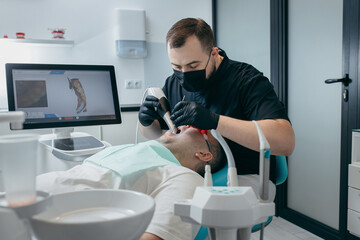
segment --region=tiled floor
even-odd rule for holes
[[[265,229],[264,236],[264,240],[320,240],[323,238],[318,237],[315,235],[279,217],[274,217],[272,221]],[[252,240],[259,240],[260,238],[260,233],[259,231],[257,232],[252,234],[251,239]]]

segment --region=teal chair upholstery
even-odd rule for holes
[[[276,156],[276,185],[279,185],[285,182],[287,178],[288,174],[288,170],[286,158],[285,156]]]
[[[279,185],[286,181],[288,175],[288,171],[286,157],[284,156],[276,156],[276,185]],[[213,186],[227,186],[227,177],[228,165],[226,165],[226,166],[212,175],[213,181]],[[194,240],[202,240],[206,238],[208,234],[208,232],[207,228],[202,226],[199,230]],[[255,225],[252,229],[252,232],[258,231],[261,227],[261,224],[257,224],[259,225]],[[272,220],[272,216],[271,215],[265,223],[265,226],[269,224]]]

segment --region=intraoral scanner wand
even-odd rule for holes
[[[170,106],[168,101],[164,93],[161,88],[148,88],[147,93],[159,99],[159,102],[161,106],[162,107],[155,110],[159,113],[159,115],[162,117],[169,128],[170,131],[175,134],[177,130],[170,118]]]

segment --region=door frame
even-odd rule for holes
[[[341,132],[340,183],[339,222],[339,230],[334,229],[297,211],[288,208],[287,203],[287,181],[278,187],[275,201],[276,205],[276,215],[281,217],[323,238],[331,240],[360,240],[360,239],[350,234],[347,230],[347,212],[348,190],[348,165],[351,161],[351,130],[360,128],[360,88],[358,84],[358,76],[360,76],[359,48],[360,18],[360,1],[356,0],[343,0],[343,68],[342,72],[344,77],[347,72],[352,82],[348,87],[342,86],[342,91],[349,90],[349,102],[342,101]],[[288,18],[288,0],[270,0],[270,29],[271,59],[270,66],[271,74],[270,79],[279,98],[284,104],[287,110],[288,104]],[[217,16],[217,0],[212,0],[213,28],[216,40]],[[342,76],[333,76],[335,78]]]

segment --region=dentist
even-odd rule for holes
[[[230,60],[224,51],[216,46],[213,32],[208,24],[201,19],[186,18],[175,23],[167,33],[166,40],[168,54],[174,73],[167,78],[163,90],[169,101],[172,112],[171,118],[176,126],[190,125],[200,129],[215,129],[226,138],[235,158],[238,174],[258,174],[259,164],[258,160],[259,142],[256,127],[250,120],[257,120],[271,147],[272,154],[277,155],[289,156],[293,151],[295,144],[294,132],[284,107],[277,97],[272,85],[266,77],[252,66],[246,63]],[[154,139],[163,134],[163,130],[167,128],[165,123],[155,111],[159,104],[156,98],[148,96],[140,108],[139,114],[140,130],[145,137]],[[271,177],[274,181],[274,166],[273,164]]]

